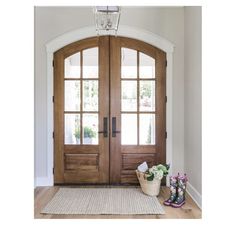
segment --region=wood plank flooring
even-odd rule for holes
[[[52,198],[61,186],[55,186],[53,187],[36,187],[34,193],[34,215],[36,219],[94,219],[150,219],[201,219],[201,215],[202,215],[201,211],[195,203],[187,193],[186,197],[186,203],[181,208],[177,209],[171,207],[163,206],[166,213],[165,215],[58,215],[40,214],[41,211]],[[158,199],[162,205],[163,201],[169,197],[169,190],[166,186],[162,186]],[[121,187],[119,186],[108,186],[110,185],[104,186],[101,187]],[[85,186],[88,187],[95,187],[93,186]],[[129,186],[121,186],[124,187],[131,187]]]

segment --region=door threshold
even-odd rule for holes
[[[106,188],[113,187],[140,187],[140,185],[138,184],[91,184],[85,183],[79,184],[68,183],[64,184],[54,184],[55,187],[59,186],[60,187],[66,186],[69,187],[67,186],[74,187],[106,187],[104,188],[108,187]]]

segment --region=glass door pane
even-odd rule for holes
[[[139,117],[139,139],[140,145],[155,145],[155,114],[140,114]]]
[[[139,51],[127,48],[121,48],[121,79],[120,77],[121,85],[121,145],[155,145],[155,134],[156,136],[155,119],[156,93],[155,89],[156,85],[155,74],[155,59]]]
[[[93,144],[98,144],[98,114],[83,114],[83,144],[90,144],[95,145]]]
[[[81,144],[80,121],[80,115],[70,114],[65,114],[65,123],[64,127],[65,129],[64,140],[65,144]]]
[[[137,114],[122,114],[121,117],[121,134],[122,132],[121,139],[121,144],[124,145],[137,145]]]
[[[139,59],[139,77],[142,78],[155,78],[155,59],[145,54],[140,52]]]
[[[121,85],[122,103],[122,111],[137,111],[137,81],[132,81],[122,80]]]
[[[80,111],[80,81],[78,80],[66,80],[64,86],[66,87],[64,88],[65,92],[64,91],[65,96],[64,101],[65,111]]]
[[[98,80],[83,80],[83,110],[86,111],[98,111]]]
[[[87,49],[83,51],[83,78],[98,78],[98,48],[97,47],[93,48]]]
[[[64,77],[64,118],[65,122],[64,129],[64,144],[68,144],[79,145],[83,144],[90,145],[98,144],[98,124],[99,100],[98,61],[98,46],[93,48],[85,49],[82,51],[72,55],[65,59],[64,64],[65,68]],[[80,75],[80,69],[82,69],[82,75]]]
[[[132,49],[124,48],[122,48],[121,51],[121,77],[124,78],[137,78],[137,51]]]
[[[75,54],[70,56],[69,57],[65,59],[64,64],[64,70],[65,68],[64,77],[67,78],[80,78],[80,57],[81,53],[79,52]]]
[[[140,80],[139,84],[140,86],[139,93],[140,108],[139,106],[140,111],[155,111],[155,81],[153,80]]]

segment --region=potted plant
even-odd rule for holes
[[[84,129],[84,143],[91,144],[92,142],[92,138],[95,138],[97,133],[91,128],[87,126],[85,126]]]
[[[151,169],[150,167],[146,173],[146,177],[148,181],[154,181],[152,180],[157,179],[161,180],[163,177],[164,176],[168,175],[169,165],[164,165],[160,164],[155,166],[154,167],[153,165]]]
[[[83,143],[87,144],[91,144],[92,142],[92,138],[95,138],[97,133],[96,134],[96,130],[95,132],[91,127],[85,126],[84,129],[83,137],[84,137]],[[76,139],[76,143],[79,143],[80,141],[80,130],[78,127],[75,131],[74,135]]]
[[[166,165],[159,164],[154,166],[153,166],[150,168],[145,172],[141,172],[138,170],[136,170],[136,172],[138,179],[140,183],[141,188],[144,193],[151,196],[156,196],[159,194],[160,190],[161,180],[164,176],[168,175],[168,171],[170,166],[166,164]]]
[[[76,139],[76,143],[79,144],[80,142],[80,128],[76,128],[74,135]]]

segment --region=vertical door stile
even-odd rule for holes
[[[120,39],[117,37],[110,37],[110,122],[112,125],[112,118],[116,118],[116,128],[120,130],[121,125],[120,124],[120,97],[121,99],[120,90],[120,65],[121,67],[120,60]],[[112,137],[111,133],[110,135],[110,183],[112,184],[116,183],[120,183],[121,160],[120,149],[120,134],[116,134],[116,137]],[[112,126],[110,126],[110,134],[112,131]]]
[[[159,146],[160,148],[159,159],[160,163],[165,163],[166,161],[166,113],[166,100],[165,102],[166,96],[166,54],[157,50],[157,58],[160,60],[157,62],[158,74],[158,89],[157,87],[158,92],[158,96],[159,110],[158,108],[160,120],[159,121],[159,136],[160,142]]]
[[[60,183],[64,183],[64,166],[63,141],[64,134],[63,133],[63,113],[61,112],[61,108],[64,107],[63,98],[62,98],[64,91],[63,79],[61,76],[64,72],[64,62],[63,64],[64,59],[62,53],[58,52],[54,54],[54,178],[55,182]]]
[[[107,129],[109,126],[108,120],[106,124],[104,122],[109,119],[109,37],[107,36],[103,36],[99,37],[99,130],[103,132],[103,129],[104,125],[108,125]],[[107,134],[108,136],[106,138],[103,133],[99,135],[100,154],[99,156],[100,182],[103,183],[109,183],[109,132],[109,130]]]

